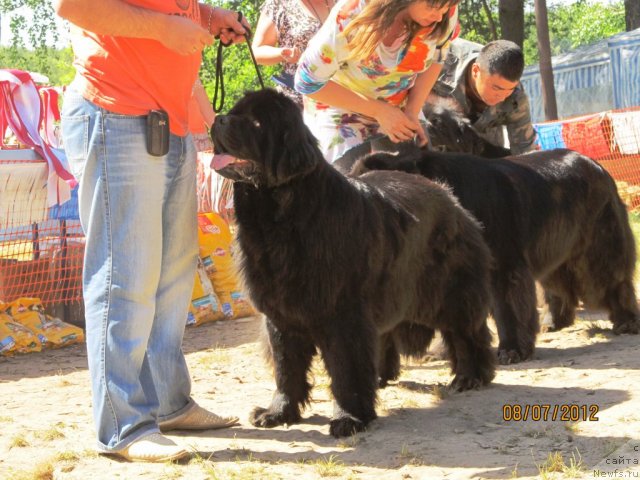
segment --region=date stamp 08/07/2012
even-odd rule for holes
[[[577,404],[504,404],[502,408],[502,419],[507,422],[534,421],[564,421],[568,422],[585,421],[599,421],[598,414],[599,410],[599,406],[595,404],[587,404],[583,405]]]

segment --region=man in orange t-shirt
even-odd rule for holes
[[[64,147],[73,173],[79,181],[79,211],[86,239],[83,279],[88,357],[99,451],[134,461],[165,461],[184,457],[189,453],[159,432],[168,430],[223,428],[237,423],[237,417],[221,417],[197,405],[191,397],[190,377],[181,347],[196,265],[197,251],[195,175],[196,165],[194,145],[188,129],[190,99],[204,48],[219,34],[223,42],[240,40],[249,26],[237,13],[188,0],[54,0],[57,13],[71,22],[77,75],[65,94],[62,121]]]

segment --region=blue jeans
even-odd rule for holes
[[[146,152],[145,135],[146,117],[111,113],[86,100],[70,88],[65,95],[62,120],[64,146],[73,173],[79,181],[79,207],[82,226],[86,235],[86,246],[83,275],[88,360],[92,387],[94,417],[100,452],[120,451],[144,435],[158,431],[158,421],[171,419],[181,414],[192,405],[189,373],[181,347],[195,272],[197,255],[196,155],[191,137],[170,136],[170,152],[164,157],[152,157]]]

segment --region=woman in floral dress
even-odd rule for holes
[[[284,62],[283,71],[283,77],[291,79],[288,87],[282,84],[278,85],[278,89],[298,103],[302,109],[302,96],[293,89],[293,81],[299,57],[305,49],[309,41],[319,29],[328,16],[335,0],[266,0],[262,7],[253,39],[252,46],[257,62],[264,65],[271,65]]]
[[[305,122],[317,138],[327,161],[333,162],[349,149],[380,133],[386,134],[394,143],[414,139],[423,146],[428,140],[420,122],[424,120],[422,106],[439,74],[451,40],[458,35],[457,6],[458,0],[340,0],[323,26],[309,44],[299,61],[295,81],[295,89],[304,95],[304,112]]]

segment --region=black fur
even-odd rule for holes
[[[507,156],[512,153],[509,149],[492,144],[480,136],[473,127],[468,119],[458,112],[438,106],[432,106],[428,104],[429,108],[424,109],[427,121],[426,131],[430,141],[431,148],[438,151],[465,153],[470,153],[489,158],[498,158]]]
[[[409,328],[412,324],[441,331],[448,345],[454,377],[451,388],[465,390],[489,383],[494,376],[494,361],[486,319],[490,306],[489,275],[490,255],[475,219],[457,204],[449,191],[419,176],[398,172],[372,172],[355,179],[347,178],[325,162],[295,103],[271,89],[247,94],[227,115],[218,115],[211,134],[217,152],[230,154],[239,159],[226,166],[216,164],[221,174],[234,179],[234,200],[242,275],[253,303],[265,316],[277,388],[270,406],[253,410],[250,421],[256,426],[267,427],[300,422],[300,408],[309,401],[310,387],[307,377],[313,355],[319,349],[329,375],[336,406],[329,432],[338,438],[362,430],[376,417],[375,404],[379,373],[388,378],[386,357],[397,357],[393,343],[380,352],[380,339],[391,334],[393,328]]]
[[[555,330],[572,325],[579,300],[589,307],[608,310],[614,333],[639,333],[639,318],[633,282],[636,255],[634,241],[625,206],[619,198],[614,181],[604,169],[591,159],[570,150],[543,151],[501,159],[485,159],[471,155],[428,152],[414,148],[406,148],[400,154],[376,153],[362,159],[353,167],[352,176],[373,170],[396,170],[417,173],[450,186],[462,205],[474,214],[484,226],[485,237],[494,257],[492,284],[494,303],[493,315],[497,324],[500,342],[498,354],[501,364],[516,362],[532,356],[539,325],[534,281],[538,280],[544,288]]]

